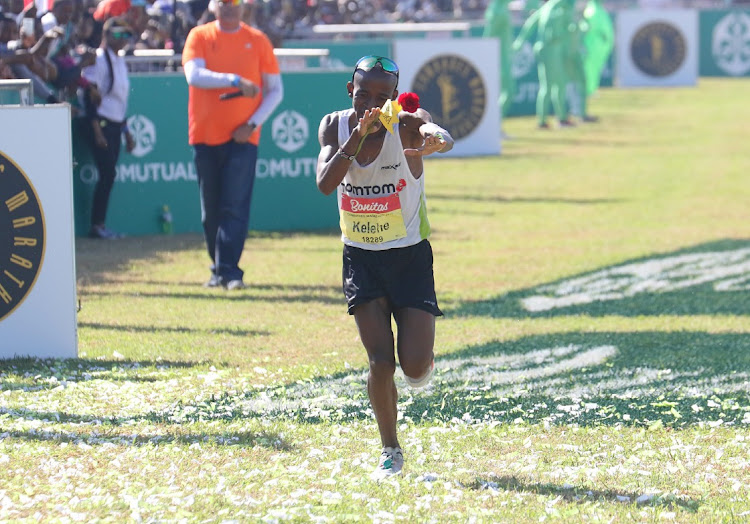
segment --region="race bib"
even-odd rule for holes
[[[355,242],[373,244],[378,244],[406,237],[406,230],[398,194],[394,193],[388,196],[375,198],[367,198],[351,197],[346,194],[342,195],[340,214],[340,224],[342,232],[347,238]]]

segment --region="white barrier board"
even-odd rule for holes
[[[73,220],[71,127],[70,107],[63,105],[41,106],[0,106],[0,234],[0,359],[27,356],[43,358],[77,358],[77,326]]]
[[[499,89],[499,42],[495,39],[473,38],[451,39],[429,39],[424,40],[408,39],[394,40],[394,58],[400,68],[399,92],[412,91],[420,95],[420,105],[432,115],[434,121],[449,131],[455,140],[455,146],[446,156],[494,155],[500,153],[500,113],[498,105]]]
[[[623,87],[693,86],[697,83],[699,56],[699,31],[697,10],[689,9],[665,9],[647,10],[623,10],[618,12],[616,19],[616,86]]]

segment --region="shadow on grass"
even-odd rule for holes
[[[16,390],[33,391],[53,389],[61,386],[63,381],[79,383],[95,380],[141,382],[152,382],[171,379],[172,377],[152,377],[147,375],[156,370],[201,368],[211,366],[206,362],[176,361],[147,361],[80,359],[51,359],[17,358],[15,359],[0,360],[0,391],[12,391]]]
[[[135,237],[128,237],[114,241],[103,241],[98,239],[76,238],[76,273],[80,283],[87,285],[96,285],[109,282],[111,274],[123,273],[137,260],[154,260],[166,255],[184,251],[199,251],[204,258],[200,264],[208,266],[208,257],[205,253],[205,242],[201,233],[182,233],[171,235],[150,235]],[[312,232],[296,231],[274,232],[252,231],[248,233],[248,242],[255,240],[269,240],[291,238],[296,236],[337,238],[341,231],[333,230],[327,231],[316,231]],[[331,249],[311,246],[306,250],[326,252]],[[299,253],[299,247],[289,248]],[[276,249],[287,249],[282,246]]]
[[[102,297],[117,296],[137,298],[185,300],[201,300],[215,302],[243,302],[247,301],[273,303],[312,303],[340,305],[344,303],[343,295],[339,297],[332,297],[316,295],[283,295],[269,296],[252,294],[252,286],[245,290],[228,292],[224,290],[208,291],[201,293],[195,293],[175,292],[171,293],[161,292],[145,292],[141,291],[133,292],[112,289],[104,290],[90,290],[79,293],[79,297],[83,302],[82,308],[86,307],[85,297]]]
[[[187,434],[168,433],[164,434],[145,434],[141,432],[130,434],[126,432],[116,433],[109,428],[98,432],[70,432],[58,430],[47,430],[9,431],[4,434],[17,439],[41,442],[68,443],[78,443],[83,442],[89,445],[113,445],[138,447],[171,444],[191,445],[196,444],[206,445],[251,447],[258,446],[283,451],[290,451],[294,448],[281,434],[267,431],[253,432],[247,431],[212,434],[201,433]]]
[[[515,341],[480,344],[438,359],[432,384],[424,390],[412,391],[399,382],[402,395],[399,407],[406,418],[416,421],[445,421],[570,424],[587,426],[624,424],[649,428],[667,426],[677,429],[692,424],[744,425],[750,423],[750,336],[743,334],[714,334],[699,332],[647,332],[643,333],[567,333],[528,337]],[[197,402],[178,403],[163,411],[144,414],[141,418],[152,422],[178,423],[202,420],[229,420],[247,418],[288,419],[306,423],[321,423],[372,419],[372,413],[366,391],[367,370],[354,370],[334,375],[239,393],[225,393]]]
[[[455,194],[432,193],[428,195],[430,201],[436,200],[459,201],[502,203],[559,204],[584,205],[610,204],[624,202],[620,199],[573,199],[559,198],[531,197],[507,197],[491,195],[477,195]]]
[[[225,290],[216,288],[212,290],[205,288],[203,282],[185,281],[158,280],[150,278],[139,278],[135,276],[131,278],[102,278],[101,284],[160,286],[169,287],[173,286],[178,287],[183,287],[195,289],[203,289],[207,292],[224,293]],[[259,283],[258,282],[246,281],[248,290],[297,292],[306,293],[341,293],[341,286],[319,285],[289,284]]]
[[[577,275],[524,290],[516,291],[487,300],[462,302],[456,308],[444,311],[449,315],[506,318],[552,317],[570,315],[606,316],[678,315],[719,314],[750,315],[750,240],[721,240],[662,255],[640,258],[602,269]]]
[[[478,478],[464,487],[477,491],[491,489],[538,494],[545,496],[560,496],[567,502],[589,503],[595,501],[602,501],[621,504],[627,503],[653,507],[661,507],[671,509],[677,507],[690,512],[696,512],[701,504],[697,501],[687,498],[680,498],[673,495],[649,497],[642,502],[638,502],[638,498],[644,494],[611,490],[604,490],[580,486],[568,487],[550,483],[541,483],[527,482],[514,476],[491,476],[487,478]]]
[[[234,328],[215,328],[199,329],[188,327],[145,326],[110,324],[79,322],[77,327],[87,329],[120,331],[132,333],[184,333],[193,334],[197,333],[212,334],[221,334],[241,337],[254,336],[263,336],[271,334],[268,331],[250,330]]]
[[[415,422],[486,423],[490,422],[589,426],[618,425],[652,428],[668,426],[676,430],[694,424],[744,426],[750,423],[750,335],[695,332],[647,332],[639,333],[560,333],[473,345],[450,355],[438,356],[432,384],[423,390],[410,391],[399,377],[400,409],[406,419]],[[251,390],[216,394],[199,400],[182,400],[168,407],[131,416],[111,417],[63,412],[42,412],[26,409],[4,409],[0,417],[79,425],[69,435],[96,443],[102,433],[132,433],[139,423],[154,424],[164,428],[168,438],[176,438],[190,423],[225,423],[244,420],[286,420],[308,424],[326,424],[373,419],[366,391],[367,370],[358,369],[281,385],[255,386]],[[11,368],[5,363],[0,379],[2,390],[18,387],[12,377],[55,376],[54,386],[65,380],[137,380],[142,373],[148,381],[147,369],[164,365],[180,368],[198,367],[197,363],[71,361],[33,362]],[[103,369],[109,371],[94,378],[90,371]],[[37,431],[29,429],[27,438],[37,438]],[[41,387],[53,387],[44,380]]]
[[[103,241],[99,239],[76,238],[76,271],[78,279],[87,284],[98,284],[107,282],[107,274],[124,272],[136,260],[144,260],[155,259],[167,253],[173,253],[183,251],[195,251],[203,248],[204,242],[202,236],[196,233],[187,234],[133,237],[129,237],[112,241]]]

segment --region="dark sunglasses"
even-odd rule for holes
[[[379,64],[382,70],[393,75],[398,79],[399,77],[399,69],[396,63],[389,58],[373,55],[369,55],[361,58],[356,63],[352,77],[352,82],[357,71],[360,70],[367,72],[371,71],[375,66]]]
[[[117,40],[131,39],[133,37],[133,33],[131,31],[123,29],[111,29],[108,34],[113,38]]]

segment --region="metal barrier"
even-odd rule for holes
[[[19,79],[15,80],[0,80],[0,91],[19,91],[20,105],[25,106],[30,105],[34,105],[33,82],[29,79]]]
[[[182,55],[166,49],[136,49],[131,56],[120,52],[125,59],[129,73],[139,73],[178,72],[182,70]],[[289,49],[279,48],[274,50],[282,71],[311,70],[328,69],[330,50],[321,48],[297,48]],[[310,65],[307,61],[311,58],[317,58],[317,65]]]
[[[312,27],[313,32],[318,34],[333,35],[345,35],[351,37],[373,34],[389,34],[418,33],[449,33],[455,31],[463,32],[465,36],[469,36],[469,32],[471,28],[471,23],[467,22],[441,22],[437,23],[386,23],[364,24],[320,24]]]

